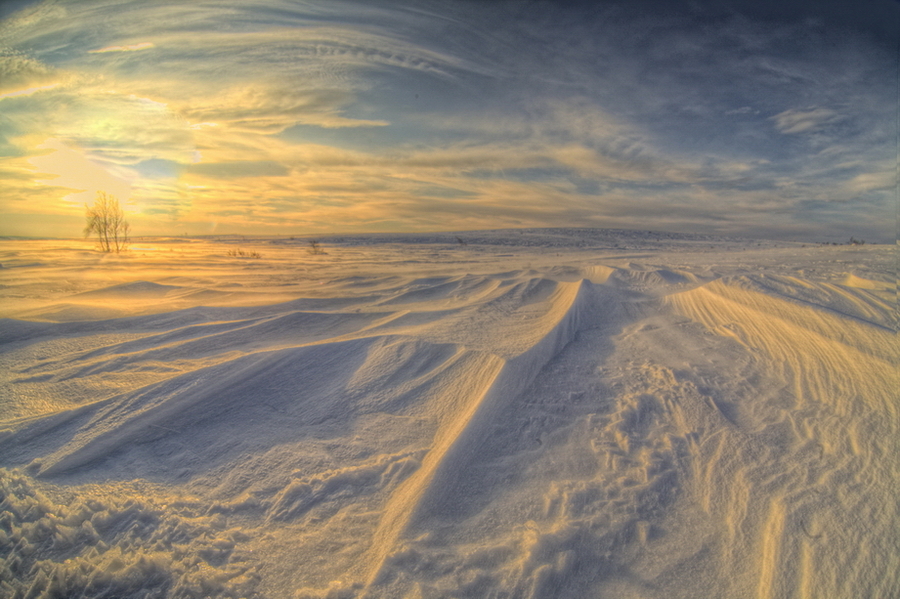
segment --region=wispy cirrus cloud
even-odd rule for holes
[[[7,98],[13,98],[21,96],[29,96],[36,93],[53,89],[59,85],[57,82],[52,84],[39,86],[0,93],[0,100]]]
[[[787,110],[771,117],[775,124],[779,132],[786,134],[793,134],[810,132],[819,130],[840,120],[840,115],[833,110],[819,107],[804,110],[792,109]]]
[[[354,119],[342,115],[341,107],[351,102],[352,96],[349,92],[339,89],[294,89],[275,83],[262,81],[253,85],[236,87],[225,90],[219,95],[185,103],[175,102],[180,113],[193,122],[213,124],[241,130],[256,131],[262,134],[278,133],[293,125],[300,124],[314,125],[327,128],[362,127],[379,127],[389,125],[387,121],[376,119]]]
[[[0,99],[28,95],[54,88],[59,85],[65,76],[52,67],[32,58],[13,51],[0,49]]]
[[[135,44],[121,45],[107,46],[103,48],[94,50],[89,50],[88,53],[95,54],[99,53],[122,52],[132,52],[150,49],[156,46],[151,42],[140,42]]]

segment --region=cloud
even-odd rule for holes
[[[231,162],[194,164],[186,167],[186,172],[207,178],[216,179],[225,179],[259,177],[285,176],[291,171],[283,165],[273,161],[233,161]]]
[[[99,53],[122,52],[128,52],[139,51],[153,48],[156,46],[151,42],[140,42],[140,43],[118,46],[109,46],[95,50],[90,50],[89,53],[94,54]]]
[[[55,69],[35,59],[14,52],[0,50],[0,98],[13,97],[32,94],[38,91],[50,89],[60,84],[60,73]]]
[[[193,100],[186,103],[174,102],[179,112],[192,122],[198,122],[207,126],[226,126],[230,128],[267,134],[278,133],[298,123],[330,128],[379,127],[389,125],[383,120],[347,118],[341,114],[341,107],[351,102],[352,96],[349,92],[337,89],[304,89],[298,84],[297,88],[292,89],[280,84],[261,81],[255,85],[235,87],[224,91],[216,96]]]
[[[22,96],[28,96],[43,91],[51,90],[55,88],[59,85],[56,83],[42,86],[34,87],[7,92],[0,94],[0,100],[7,98],[12,98]]]
[[[852,196],[877,191],[883,191],[896,192],[900,183],[896,169],[896,165],[886,164],[882,170],[871,172],[862,172],[846,182],[847,190]]]
[[[789,109],[770,118],[775,121],[776,128],[783,134],[792,134],[814,132],[822,129],[838,121],[840,117],[835,111],[825,108],[813,108],[804,110]]]

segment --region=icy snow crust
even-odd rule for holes
[[[321,239],[322,255],[311,254],[304,239],[140,239],[122,256],[101,255],[79,241],[0,240],[0,597],[443,597],[840,598],[900,596],[898,366],[896,248],[884,246],[831,246],[625,231],[550,229],[423,235],[378,235]],[[228,256],[237,247],[262,258]]]

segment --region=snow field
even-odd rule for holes
[[[234,240],[161,240],[117,257],[102,257],[59,242],[2,242],[4,312],[0,327],[0,435],[2,589],[10,597],[591,597],[885,597],[899,594],[900,548],[896,539],[900,365],[892,247],[841,248],[585,230],[469,233],[464,247],[451,236],[374,237],[331,241],[327,255],[311,256],[285,240],[241,240],[260,260],[226,256]]]

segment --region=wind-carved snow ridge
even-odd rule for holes
[[[555,299],[553,310],[557,321],[539,341],[521,354],[503,362],[494,361],[492,378],[480,397],[475,397],[469,406],[445,424],[437,435],[438,441],[428,454],[422,468],[397,492],[397,499],[388,504],[383,522],[376,534],[374,546],[375,558],[379,562],[370,579],[370,586],[377,586],[390,576],[390,557],[399,539],[409,527],[415,527],[418,520],[427,519],[429,510],[440,505],[443,495],[456,484],[460,471],[465,470],[476,454],[480,438],[486,435],[507,410],[515,409],[514,401],[546,364],[574,339],[588,306],[591,283],[585,281],[569,284]]]
[[[67,597],[366,599],[410,598],[577,599],[592,597],[787,599],[899,596],[896,483],[900,475],[900,347],[897,343],[895,249],[674,237],[636,232],[543,230],[450,235],[380,236],[326,241],[328,254],[311,256],[302,240],[241,239],[244,249],[265,256],[250,262],[227,255],[236,240],[169,240],[96,262],[90,252],[39,242],[0,242],[0,531],[0,596]]]

